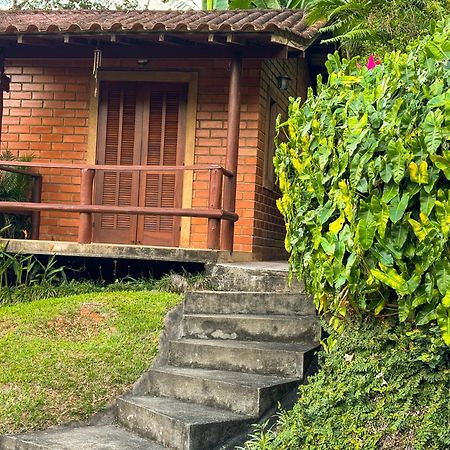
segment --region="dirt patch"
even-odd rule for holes
[[[15,384],[13,383],[0,383],[0,396],[9,395],[13,393],[19,392],[21,388]]]
[[[9,333],[10,333],[14,332],[17,328],[18,325],[17,322],[11,319],[2,319],[4,320],[0,320],[0,338],[4,337],[5,336]]]
[[[415,437],[415,433],[413,430],[409,430],[406,432],[396,432],[385,435],[381,440],[379,444],[380,450],[390,450],[394,449],[399,450],[413,450],[414,448],[412,443]]]
[[[94,303],[85,303],[80,306],[78,311],[59,315],[47,322],[45,328],[47,333],[63,339],[70,339],[85,340],[96,336],[99,332],[105,328],[105,324],[109,318],[111,318],[113,314],[109,312],[102,311],[103,305]]]

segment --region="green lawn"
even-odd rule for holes
[[[13,433],[85,418],[102,408],[109,400],[122,393],[148,368],[157,351],[157,342],[166,312],[180,301],[180,295],[157,292],[111,292],[86,294],[42,300],[26,304],[0,307],[0,434]]]

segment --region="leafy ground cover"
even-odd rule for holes
[[[275,427],[271,429],[258,428],[251,441],[246,444],[245,450],[449,450],[450,443],[450,349],[440,345],[439,327],[433,327],[426,336],[421,331],[406,324],[396,325],[372,321],[348,326],[342,334],[334,333],[337,343],[328,353],[321,353],[321,370],[299,390],[300,398],[293,410],[282,413]]]
[[[165,313],[180,301],[180,295],[153,291],[129,292],[96,292],[41,300],[28,303],[0,307],[0,434],[13,433],[86,418],[103,407],[108,401],[124,392],[150,364],[157,351],[158,333],[162,329]]]

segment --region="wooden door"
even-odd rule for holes
[[[143,143],[142,164],[147,165],[174,166],[183,164],[184,155],[186,88],[181,84],[171,84],[153,83],[148,85],[143,98],[145,103],[143,126]],[[140,181],[139,206],[154,207],[177,208],[181,207],[183,173],[174,171],[158,174],[154,173],[142,174]],[[171,216],[138,216],[137,241],[148,245],[158,245],[175,246],[179,245],[180,223],[180,218]]]
[[[186,88],[184,84],[125,82],[106,82],[102,85],[99,112],[99,122],[97,164],[126,165],[182,165],[183,161]],[[182,172],[147,173],[119,172],[111,171],[97,174],[96,183],[96,203],[106,205],[161,207],[181,207],[182,185]],[[98,242],[177,246],[179,242],[179,227],[180,221],[172,217],[144,216],[135,216],[119,214],[97,214],[94,220],[94,240]]]

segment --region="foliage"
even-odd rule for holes
[[[306,9],[313,0],[229,0],[229,9],[252,9],[256,8],[275,9]]]
[[[314,294],[318,312],[331,315],[331,323],[336,329],[342,326],[342,318],[350,314],[383,316],[397,314],[400,322],[411,321],[423,326],[437,319],[445,342],[450,346],[450,260],[449,241],[450,219],[450,63],[450,21],[441,24],[434,35],[427,37],[407,54],[393,53],[386,55],[382,64],[371,70],[358,67],[357,59],[341,60],[337,54],[329,56],[327,64],[330,75],[326,86],[319,81],[317,95],[310,93],[305,104],[300,107],[300,100],[291,100],[288,123],[282,124],[288,135],[286,142],[280,143],[274,160],[283,197],[277,203],[285,218],[287,230],[286,247],[291,253],[290,261],[294,270],[305,279],[306,285]]]
[[[7,295],[10,290],[17,289],[21,291],[25,288],[36,286],[43,288],[47,288],[55,285],[65,280],[64,267],[58,266],[55,256],[51,256],[46,263],[41,262],[35,255],[12,254],[7,251],[7,243],[0,240],[0,305],[2,297]]]
[[[226,0],[202,0],[202,9],[205,10],[224,10],[228,9],[228,1]]]
[[[13,173],[0,170],[0,201],[17,201],[15,202],[29,201],[32,182],[32,177],[22,174]],[[31,224],[28,216],[9,214],[1,214],[0,219],[0,228],[2,231],[2,236],[12,238],[22,238],[27,236],[30,232]],[[0,154],[0,161],[29,161],[33,158],[29,156],[19,158],[15,157],[8,149]]]
[[[319,21],[328,21],[327,25],[320,32],[333,35],[322,42],[334,42],[342,44],[348,55],[362,53],[381,53],[394,50],[406,50],[408,44],[420,36],[427,33],[432,22],[440,19],[450,11],[450,0],[368,0],[363,2],[356,0],[312,0],[308,6],[308,22],[313,23]]]
[[[300,387],[298,402],[291,411],[282,413],[276,426],[271,429],[266,426],[257,429],[252,440],[246,444],[245,450],[357,450],[446,450],[450,448],[450,351],[440,345],[439,329],[432,327],[428,335],[405,324],[394,326],[388,323],[373,321],[350,326],[342,335],[336,335],[337,345],[328,353],[321,353],[321,370],[309,379],[308,384]]]
[[[143,371],[147,369],[156,353],[159,332],[162,328],[165,313],[180,301],[180,295],[157,292],[124,292],[108,293],[102,292],[59,298],[0,308],[0,435],[10,433],[46,427],[68,421],[85,419],[102,408],[115,397],[124,393]]]
[[[66,267],[67,277],[59,279],[56,283],[43,282],[45,283],[34,283],[27,286],[13,287],[2,287],[0,290],[0,306],[13,305],[19,303],[26,303],[44,299],[67,296],[76,294],[122,292],[137,291],[158,291],[176,293],[180,293],[192,290],[211,289],[210,280],[202,274],[197,275],[193,275],[185,273],[183,275],[170,273],[159,279],[146,278],[134,279],[129,277],[124,279],[118,279],[113,283],[107,283],[102,281],[84,280],[69,280],[70,272]]]
[[[36,256],[32,255],[14,254],[7,251],[8,241],[4,241],[1,237],[7,229],[3,228],[0,231],[0,306],[2,298],[6,296],[8,292],[14,289],[21,290],[34,286],[38,286],[45,289],[66,280],[63,266],[58,266],[55,256],[51,256],[46,263],[42,263]]]

